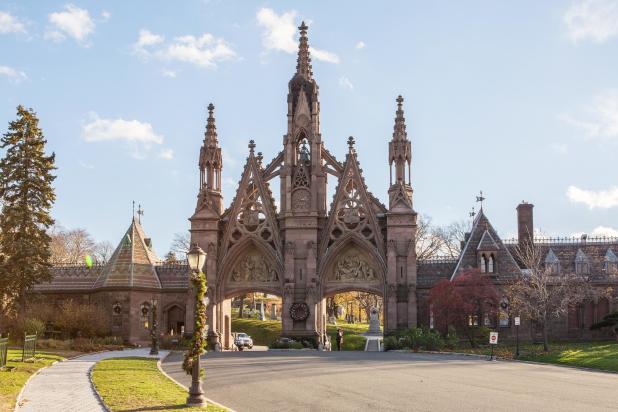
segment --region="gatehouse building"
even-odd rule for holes
[[[427,301],[430,288],[440,279],[453,279],[463,272],[475,269],[488,276],[499,286],[523,272],[514,257],[513,248],[521,241],[534,241],[533,205],[524,202],[517,207],[518,240],[502,241],[483,209],[476,215],[470,232],[466,234],[459,258],[418,261],[416,253],[417,213],[414,208],[413,187],[411,179],[412,143],[406,131],[403,96],[396,97],[394,125],[389,146],[390,181],[378,189],[388,192],[388,205],[382,204],[366,186],[353,137],[349,137],[346,158],[338,159],[329,151],[320,129],[319,85],[313,75],[306,27],[304,23],[299,27],[300,35],[296,69],[288,83],[287,106],[287,125],[280,152],[264,157],[253,140],[248,143],[248,156],[233,199],[225,209],[222,188],[223,161],[216,124],[214,104],[209,105],[206,129],[199,155],[199,182],[195,212],[189,217],[191,240],[208,253],[204,269],[207,279],[209,344],[228,348],[232,345],[231,328],[231,298],[253,292],[262,292],[282,297],[282,336],[319,342],[326,332],[327,318],[326,298],[347,291],[371,292],[383,298],[383,327],[386,334],[401,328],[432,325],[432,315]],[[134,218],[108,263],[90,267],[56,265],[52,282],[36,285],[34,292],[58,301],[71,297],[86,302],[96,302],[109,310],[113,333],[131,342],[141,342],[150,339],[147,324],[152,298],[156,298],[163,333],[192,333],[194,303],[186,264],[160,264],[139,220]],[[557,270],[586,271],[599,286],[618,285],[618,239],[582,239],[547,239],[539,241],[546,252],[546,264]],[[556,337],[592,337],[587,326],[618,307],[616,297],[584,305],[551,327]],[[507,303],[498,319],[478,320],[509,335],[513,329]],[[270,187],[278,184],[280,196],[276,203]],[[336,187],[333,199],[327,197],[329,183]]]

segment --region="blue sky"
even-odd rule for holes
[[[515,207],[522,199],[535,204],[535,226],[551,236],[579,233],[618,235],[618,10],[618,0],[498,2],[494,1],[444,2],[395,1],[383,3],[352,1],[255,2],[245,1],[76,1],[0,1],[0,130],[3,134],[19,103],[37,110],[50,148],[57,154],[57,200],[53,214],[64,228],[86,228],[95,238],[116,244],[130,222],[132,199],[145,208],[144,225],[160,256],[167,252],[174,233],[186,230],[196,202],[198,182],[197,159],[205,125],[207,103],[214,102],[220,143],[224,151],[224,191],[226,206],[231,200],[247,154],[247,141],[253,138],[268,161],[280,150],[286,125],[286,85],[295,70],[297,27],[303,18],[308,22],[314,74],[320,86],[322,137],[328,149],[343,161],[347,136],[354,135],[369,189],[387,204],[388,169],[387,152],[393,126],[396,95],[403,94],[408,131],[413,147],[413,182],[415,209],[440,225],[467,218],[479,189],[486,194],[485,211],[504,238],[516,233]]]

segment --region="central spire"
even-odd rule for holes
[[[310,54],[309,49],[307,33],[308,27],[303,20],[298,28],[300,32],[299,47],[298,51],[297,66],[297,74],[306,78],[307,79],[312,79],[312,71]]]

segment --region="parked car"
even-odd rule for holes
[[[253,345],[253,341],[251,337],[245,333],[237,333],[235,339],[234,338],[234,343],[238,348],[241,352],[244,348],[247,348],[252,349]]]

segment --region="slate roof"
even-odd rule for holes
[[[472,228],[460,255],[457,263],[451,275],[451,279],[453,279],[463,272],[469,269],[479,269],[479,265],[478,252],[484,250],[495,251],[496,257],[495,273],[490,274],[498,279],[510,278],[521,274],[521,271],[515,260],[496,232],[482,209],[481,209],[474,220]]]
[[[187,289],[189,284],[188,267],[184,262],[174,263],[161,263],[152,249],[150,239],[147,238],[139,221],[134,219],[110,259],[106,264],[95,264],[90,269],[84,264],[69,265],[65,264],[54,265],[51,270],[53,276],[51,281],[35,285],[33,289],[37,292],[55,292],[88,291],[106,288],[121,288],[125,289],[136,288],[161,289]]]

